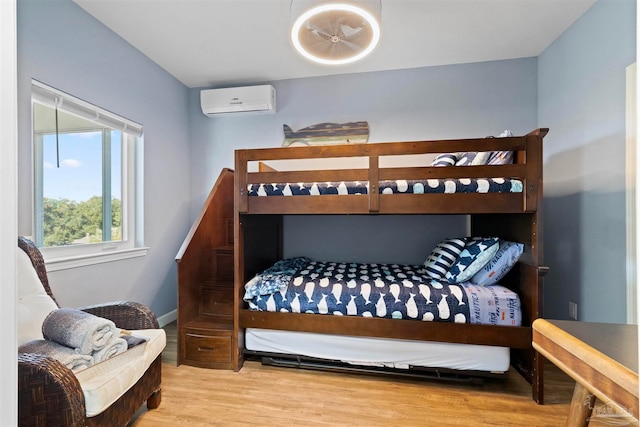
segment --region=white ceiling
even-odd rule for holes
[[[378,47],[370,56],[354,64],[338,66],[319,65],[309,62],[294,51],[289,40],[289,30],[292,23],[291,9],[299,9],[299,0],[273,0],[73,0],[80,6],[126,40],[188,87],[207,87],[259,83],[294,78],[487,61],[537,56],[597,0],[381,0],[381,17],[382,37]]]

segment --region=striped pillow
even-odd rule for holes
[[[514,156],[514,151],[495,151],[490,153],[491,154],[488,160],[487,164],[492,165],[497,165],[512,164]],[[514,135],[510,130],[504,130],[497,138],[511,137]]]
[[[439,155],[435,158],[431,164],[431,166],[441,167],[444,166],[454,166],[456,163],[457,159],[455,155],[451,153],[444,153]]]
[[[447,272],[456,261],[461,252],[465,247],[465,238],[454,238],[452,239],[447,239],[439,243],[432,251],[424,263],[429,276],[435,279],[445,279],[445,275]]]

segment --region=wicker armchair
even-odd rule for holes
[[[18,353],[18,413],[20,426],[125,426],[145,401],[148,409],[154,409],[159,406],[161,399],[161,356],[157,357],[139,380],[104,412],[91,417],[86,416],[85,398],[77,378],[70,370],[56,360],[37,354]],[[155,315],[145,305],[129,302],[118,302],[110,304],[90,306],[81,309],[98,316],[110,319],[120,328],[131,330],[142,329],[158,329],[159,325]],[[18,245],[29,257],[46,292],[57,304],[50,288],[42,255],[32,241],[21,237],[18,241]]]

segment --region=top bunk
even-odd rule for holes
[[[542,142],[549,129],[541,128],[520,136],[441,140],[248,149],[235,150],[235,196],[236,211],[241,214],[472,214],[495,213],[532,213],[537,211],[542,195]],[[496,152],[513,152],[513,163],[439,167],[432,165],[431,159],[441,154],[451,153],[460,156],[464,153],[483,154],[485,158]]]

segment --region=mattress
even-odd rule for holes
[[[397,180],[387,180],[379,182],[379,194],[415,194],[444,193],[448,194],[457,193],[521,193],[523,189],[522,181],[508,178],[465,178],[461,179]],[[248,196],[293,196],[316,195],[343,195],[368,194],[368,181],[337,181],[335,182],[284,183],[273,183],[247,184]]]
[[[368,366],[378,366],[402,369],[413,367],[421,367],[502,373],[508,371],[510,360],[509,348],[492,346],[436,342],[429,342],[393,339],[347,336],[247,328],[245,332],[245,348],[252,351],[304,356],[329,360],[337,360],[355,365]]]
[[[257,275],[245,285],[244,299],[251,310],[386,318],[511,326],[521,326],[521,304],[518,294],[501,285],[483,286],[468,283],[455,284],[432,279],[423,266],[393,264],[322,262],[300,257],[280,261]]]

